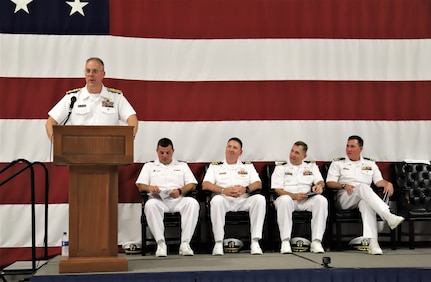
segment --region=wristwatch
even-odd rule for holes
[[[342,184],[342,189],[344,190],[346,186],[346,184]]]
[[[249,186],[244,187],[246,188],[245,191],[245,192],[249,194],[250,193],[250,189]]]

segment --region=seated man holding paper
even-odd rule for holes
[[[190,242],[194,233],[198,221],[199,211],[199,204],[196,199],[189,197],[184,197],[188,192],[195,189],[197,181],[187,163],[178,161],[173,158],[174,149],[172,141],[167,138],[163,138],[158,141],[156,152],[157,150],[158,160],[146,163],[143,167],[136,182],[139,191],[145,191],[149,193],[149,199],[145,205],[144,212],[151,232],[157,243],[156,257],[167,257],[167,250],[164,233],[164,213],[169,212],[179,212],[181,215],[181,243],[179,249],[179,254],[185,256],[193,256],[194,253],[190,246]]]
[[[305,161],[308,145],[300,140],[294,143],[290,152],[290,157],[288,162],[277,164],[271,177],[271,188],[274,189],[279,196],[275,201],[275,205],[277,212],[277,220],[280,230],[281,248],[280,253],[285,254],[292,253],[290,242],[292,229],[292,213],[297,210],[300,211],[312,211],[311,229],[312,237],[310,251],[314,253],[325,253],[321,243],[326,227],[326,222],[328,214],[328,203],[326,198],[322,194],[325,184],[318,167],[315,162]]]

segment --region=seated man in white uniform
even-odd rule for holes
[[[337,202],[342,209],[348,209],[358,207],[361,214],[363,225],[363,238],[369,238],[369,254],[376,255],[380,255],[383,253],[378,242],[378,234],[376,212],[382,219],[386,220],[390,228],[394,229],[405,220],[403,217],[392,214],[388,206],[374,191],[370,186],[372,182],[378,187],[383,187],[383,192],[388,194],[389,198],[394,192],[392,183],[384,179],[379,169],[374,161],[360,156],[363,149],[363,140],[360,136],[353,135],[348,138],[346,149],[346,157],[334,159],[330,166],[326,180],[328,188],[338,189],[337,196]]]
[[[208,169],[203,180],[202,189],[211,191],[214,195],[210,203],[211,207],[210,215],[212,223],[213,232],[215,243],[212,254],[215,255],[224,255],[223,244],[224,235],[225,217],[226,213],[230,211],[249,211],[250,218],[251,240],[251,255],[258,255],[263,254],[258,241],[262,238],[263,227],[266,211],[266,201],[264,196],[259,194],[250,195],[250,192],[261,189],[262,185],[257,171],[252,163],[243,163],[239,159],[242,153],[242,142],[239,138],[233,137],[228,140],[225,151],[225,161],[211,164]]]
[[[316,163],[304,161],[308,148],[307,144],[301,141],[296,141],[292,147],[290,153],[289,161],[276,166],[271,177],[271,187],[279,195],[275,201],[275,205],[277,212],[277,221],[279,226],[281,243],[281,248],[280,253],[285,254],[292,253],[290,242],[292,230],[292,215],[294,211],[312,211],[311,230],[312,241],[310,247],[310,252],[315,253],[325,253],[321,243],[326,227],[326,222],[328,214],[328,203],[326,198],[321,195],[324,189],[325,184],[322,176]]]
[[[173,158],[174,149],[172,141],[167,138],[163,138],[158,141],[157,148],[158,160],[146,163],[141,170],[136,182],[139,191],[145,191],[149,193],[149,198],[145,205],[144,211],[148,224],[150,230],[157,243],[156,257],[167,257],[167,247],[165,242],[164,229],[164,213],[171,212],[179,212],[181,215],[181,243],[179,249],[179,254],[186,256],[193,256],[194,253],[190,246],[190,242],[194,233],[198,221],[199,211],[199,204],[196,199],[189,197],[184,197],[188,192],[195,189],[197,181],[187,163],[178,161]]]

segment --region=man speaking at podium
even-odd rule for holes
[[[53,134],[53,126],[56,125],[120,125],[120,121],[134,127],[133,134],[135,137],[138,127],[138,121],[136,112],[120,90],[104,87],[103,80],[105,76],[104,63],[100,58],[93,57],[86,60],[85,73],[86,86],[68,91],[64,97],[48,112],[49,116],[46,123],[46,129],[48,137],[51,141]]]

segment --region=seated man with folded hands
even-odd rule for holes
[[[290,242],[293,222],[292,215],[294,211],[308,211],[312,212],[311,227],[312,243],[311,241],[310,252],[315,253],[325,253],[321,243],[326,227],[326,222],[328,214],[328,203],[326,198],[322,195],[325,185],[323,178],[316,163],[303,160],[307,157],[307,144],[301,141],[296,141],[291,149],[289,161],[280,164],[276,166],[271,177],[271,187],[279,195],[274,203],[277,211],[277,220],[280,230],[281,248],[280,253],[285,254],[292,253]]]

